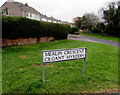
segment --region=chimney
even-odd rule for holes
[[[27,2],[26,4],[25,2],[25,6],[28,6]]]

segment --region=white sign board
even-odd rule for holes
[[[62,61],[72,60],[79,59],[85,59],[86,57],[86,48],[75,48],[73,49],[66,49],[54,50],[42,51],[43,59],[43,63],[50,63]]]

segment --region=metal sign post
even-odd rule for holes
[[[86,57],[84,60],[82,72],[82,78],[84,78],[84,74],[86,65]]]
[[[82,76],[84,79],[84,75],[86,64],[86,49],[88,48],[76,48],[72,49],[66,49],[52,50],[42,51],[42,59],[43,57],[42,62],[42,80],[44,84],[45,82],[45,76],[44,67],[45,63],[50,63],[63,61],[74,60],[80,59],[84,59],[84,62],[82,72]]]
[[[44,67],[44,63],[42,61],[42,78],[44,84],[45,82],[45,78]]]

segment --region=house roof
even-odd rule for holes
[[[15,4],[17,6],[23,11],[30,12],[36,14],[40,14],[38,11],[31,7],[26,3],[26,4],[21,3],[11,0],[9,0],[5,2],[1,7],[7,3],[11,3],[11,2]]]
[[[24,4],[14,1],[16,2],[12,2],[19,7],[22,11],[30,12],[36,14],[40,14],[38,11],[31,7],[26,4]]]
[[[42,17],[40,18],[44,18],[48,20],[52,20],[57,22],[68,23],[68,22],[63,21],[56,19],[53,17],[49,17],[39,12],[33,8],[28,5],[27,3],[25,4],[17,2],[13,0],[9,0],[5,2],[0,8],[1,9],[4,4],[11,2],[13,3],[21,9],[21,11],[22,11],[26,12],[24,11],[29,12],[34,14],[38,14]]]

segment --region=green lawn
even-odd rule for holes
[[[114,37],[107,37],[98,35],[94,35],[90,34],[80,33],[80,35],[82,35],[92,37],[103,39],[108,40],[119,42],[120,42],[120,38]]]
[[[3,53],[2,58],[3,56],[2,63],[2,71],[3,77],[2,75],[3,81],[2,83],[3,93],[90,93],[103,91],[109,89],[117,89],[118,85],[118,50],[116,47],[102,44],[98,43],[86,42],[80,41],[64,40],[60,40],[62,41],[48,42],[40,44],[27,45],[19,46],[15,46],[7,47],[3,48]],[[42,60],[42,50],[63,49],[75,48],[79,48],[80,47],[87,47],[87,63],[85,75],[85,77],[83,80],[81,77],[83,63],[83,59],[79,60],[66,61],[62,62],[46,64],[45,70],[46,84],[42,84],[42,66],[41,68]]]
[[[2,91],[2,48],[0,48],[0,95]]]

